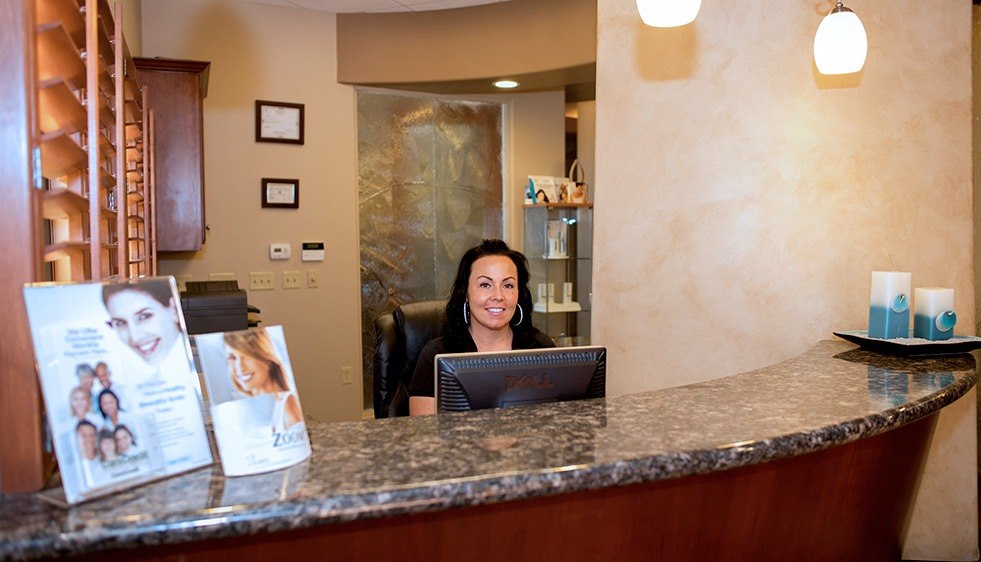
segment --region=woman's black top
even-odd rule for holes
[[[477,348],[468,332],[464,341],[460,341],[455,347],[449,344],[450,340],[444,336],[429,341],[420,353],[408,392],[410,396],[435,397],[434,383],[435,375],[435,355],[443,353],[453,353],[476,352]],[[516,331],[513,336],[512,349],[518,350],[556,347],[550,336],[533,327],[530,332],[523,332],[523,336]]]

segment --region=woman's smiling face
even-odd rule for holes
[[[227,357],[233,382],[238,389],[248,394],[266,391],[263,389],[268,386],[270,381],[269,372],[269,365],[265,362],[250,355],[226,346]]]
[[[81,419],[83,419],[90,408],[91,404],[91,400],[89,394],[83,389],[76,389],[71,394],[71,408],[74,417]]]
[[[124,342],[150,365],[159,365],[170,351],[180,334],[176,313],[172,307],[163,306],[155,299],[143,292],[135,290],[125,290],[112,295],[106,304],[111,317],[110,324]]]
[[[118,402],[116,398],[110,394],[103,394],[99,399],[102,412],[107,416],[115,416],[118,412]]]
[[[467,297],[471,318],[471,329],[483,329],[495,331],[509,328],[509,323],[514,315],[518,297],[517,267],[509,257],[498,255],[488,255],[478,259],[473,263],[469,279]]]

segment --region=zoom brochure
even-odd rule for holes
[[[211,405],[210,413],[225,476],[239,476],[272,471],[299,463],[311,456],[311,448],[287,350],[284,332],[281,325],[240,331],[197,335],[195,340]]]
[[[195,367],[175,281],[171,276],[125,281],[69,283],[33,283],[24,286],[24,297],[30,325],[47,420],[60,470],[65,503],[73,504],[153,480],[214,463],[204,420],[200,382]]]

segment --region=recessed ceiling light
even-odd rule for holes
[[[493,83],[494,87],[505,89],[510,89],[519,86],[519,83],[513,80],[498,80]]]

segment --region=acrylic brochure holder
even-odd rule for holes
[[[145,278],[126,282],[44,283],[25,285],[24,292],[46,413],[61,474],[62,489],[42,495],[58,503],[72,504],[214,463],[202,413],[201,389],[193,361],[174,278]]]

